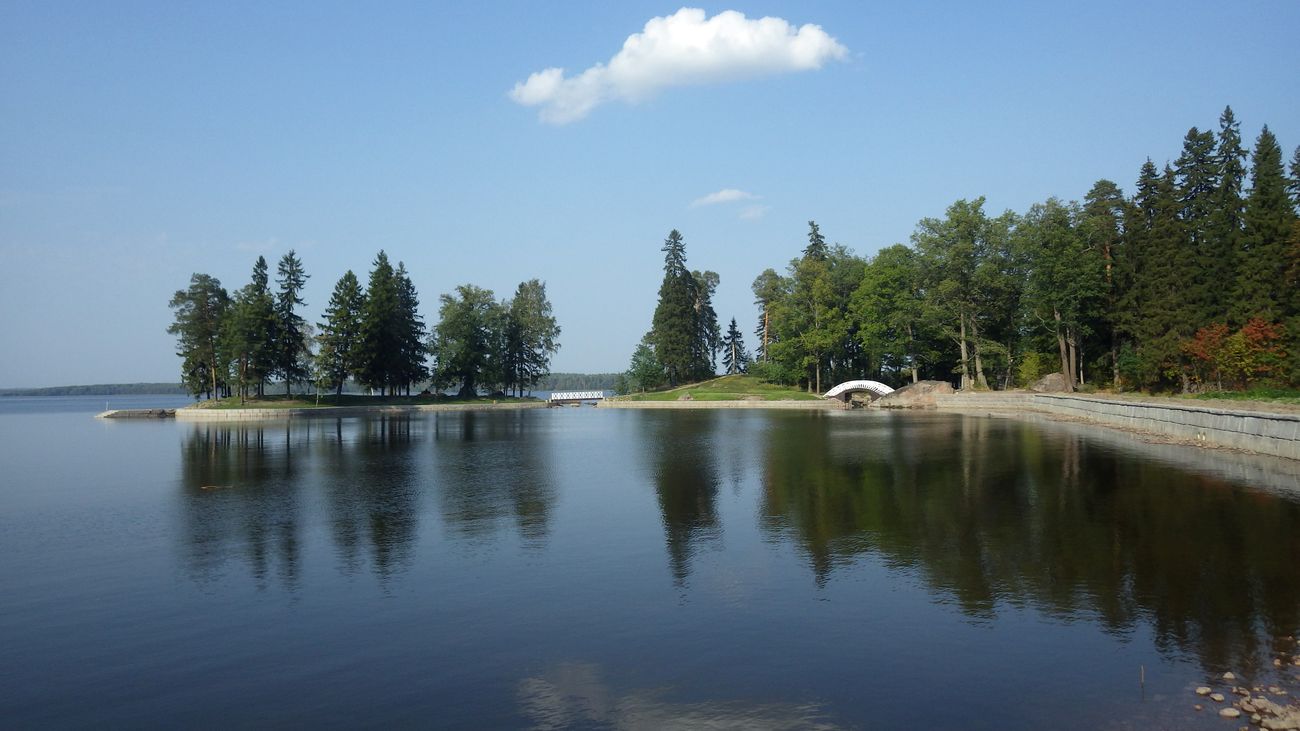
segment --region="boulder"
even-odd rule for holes
[[[928,380],[906,385],[876,400],[873,405],[880,408],[936,408],[935,396],[939,394],[954,394],[954,389],[948,382]]]
[[[1031,391],[1042,393],[1060,393],[1069,392],[1069,388],[1064,374],[1058,372],[1054,372],[1046,375],[1037,380],[1031,387]]]

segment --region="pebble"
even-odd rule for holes
[[[1219,693],[1214,693],[1210,695],[1211,699],[1216,702],[1222,703],[1225,699],[1223,695]]]
[[[1220,710],[1219,715],[1225,718],[1236,718],[1240,716],[1241,712],[1235,708],[1228,707]]]
[[[1255,706],[1249,700],[1245,700],[1240,703],[1240,709],[1248,713],[1255,713],[1257,710]]]
[[[1204,696],[1211,694],[1211,688],[1203,686],[1195,688],[1195,692],[1197,695]]]
[[[1195,704],[1193,707],[1195,711],[1199,711],[1198,712],[1203,710],[1203,706],[1200,704]]]
[[[1232,681],[1236,679],[1236,676],[1231,672],[1225,672],[1222,677],[1223,680],[1228,681]]]

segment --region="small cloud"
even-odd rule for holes
[[[770,208],[764,205],[751,205],[742,210],[739,215],[740,220],[756,220],[762,218]]]
[[[821,68],[827,61],[846,59],[849,50],[815,24],[806,24],[797,28],[782,18],[768,17],[749,19],[743,13],[727,10],[707,19],[704,9],[682,8],[671,16],[650,18],[641,32],[627,37],[620,51],[606,63],[598,63],[575,75],[566,77],[563,68],[551,67],[531,74],[525,81],[518,82],[509,93],[511,99],[522,106],[538,106],[541,122],[562,125],[584,118],[595,107],[613,99],[632,104],[652,97],[661,90],[675,86],[711,84]]]
[[[694,208],[696,207],[727,203],[745,200],[757,200],[760,196],[744,191],[736,189],[723,189],[692,201],[690,207]]]

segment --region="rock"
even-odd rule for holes
[[[1235,681],[1236,677],[1232,672],[1225,672],[1221,678],[1225,681]]]
[[[1195,692],[1197,695],[1204,696],[1211,694],[1211,688],[1203,686],[1195,688]]]
[[[1210,695],[1211,700],[1216,702],[1221,703],[1226,699],[1222,694],[1218,693],[1214,693]]]
[[[1262,720],[1262,716],[1256,713],[1251,716],[1251,722],[1256,725],[1260,724]]]
[[[1069,392],[1069,388],[1064,374],[1058,372],[1054,372],[1046,375],[1039,379],[1030,387],[1032,391],[1043,393],[1058,393]]]
[[[880,408],[903,408],[907,409],[928,408],[935,408],[936,404],[935,394],[953,394],[954,390],[948,382],[928,380],[906,385],[876,400],[873,405]]]
[[[1238,718],[1242,712],[1235,708],[1227,707],[1219,711],[1219,716],[1226,718]]]
[[[1276,686],[1268,686],[1268,692],[1274,695],[1280,695],[1285,694],[1280,687]]]
[[[1240,707],[1244,712],[1253,714],[1257,712],[1257,708],[1248,700],[1245,700],[1240,703]]]
[[[692,395],[689,393],[684,393],[676,399],[679,401],[690,401],[694,400]]]
[[[1195,711],[1199,711],[1198,712],[1203,710],[1203,706],[1200,704],[1195,704],[1193,707]]]
[[[1274,718],[1264,718],[1261,723],[1262,728],[1272,731],[1293,731],[1300,730],[1300,708],[1292,708],[1287,714]]]

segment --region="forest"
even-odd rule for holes
[[[266,258],[257,258],[249,283],[230,295],[215,277],[194,273],[187,289],[177,291],[169,302],[175,318],[168,331],[177,336],[183,383],[192,395],[208,397],[262,397],[276,381],[289,396],[295,385],[310,385],[339,396],[350,381],[381,395],[410,394],[412,388],[457,389],[459,398],[476,398],[481,391],[523,394],[548,374],[551,356],[558,350],[559,329],[543,283],[534,279],[519,284],[512,298],[498,301],[493,292],[467,283],[440,297],[439,322],[429,329],[419,313],[419,296],[402,261],[394,268],[383,250],[376,257],[365,289],[350,269],[336,282],[322,321],[313,327],[301,316],[302,292],[308,277],[298,256],[291,250],[280,259],[273,288]]]
[[[713,377],[720,354],[726,372],[747,371],[773,383],[796,384],[818,393],[841,381],[869,377],[897,386],[923,379],[947,380],[964,389],[1004,389],[1028,386],[1049,373],[1060,372],[1065,390],[1100,388],[1185,393],[1300,384],[1300,148],[1291,156],[1288,173],[1280,143],[1265,125],[1248,153],[1243,146],[1239,124],[1229,106],[1221,113],[1217,130],[1190,128],[1176,160],[1159,167],[1149,158],[1140,166],[1132,195],[1110,180],[1097,180],[1079,203],[1051,197],[1022,213],[986,211],[984,198],[956,201],[940,216],[919,221],[908,245],[893,244],[864,259],[840,244],[828,244],[817,223],[809,220],[806,246],[781,272],[765,268],[751,284],[758,313],[751,358],[734,321],[723,336],[711,300],[719,277],[686,269],[683,236],[675,229],[664,243],[664,277],[651,328],[636,349],[621,385],[625,390],[645,390]]]

